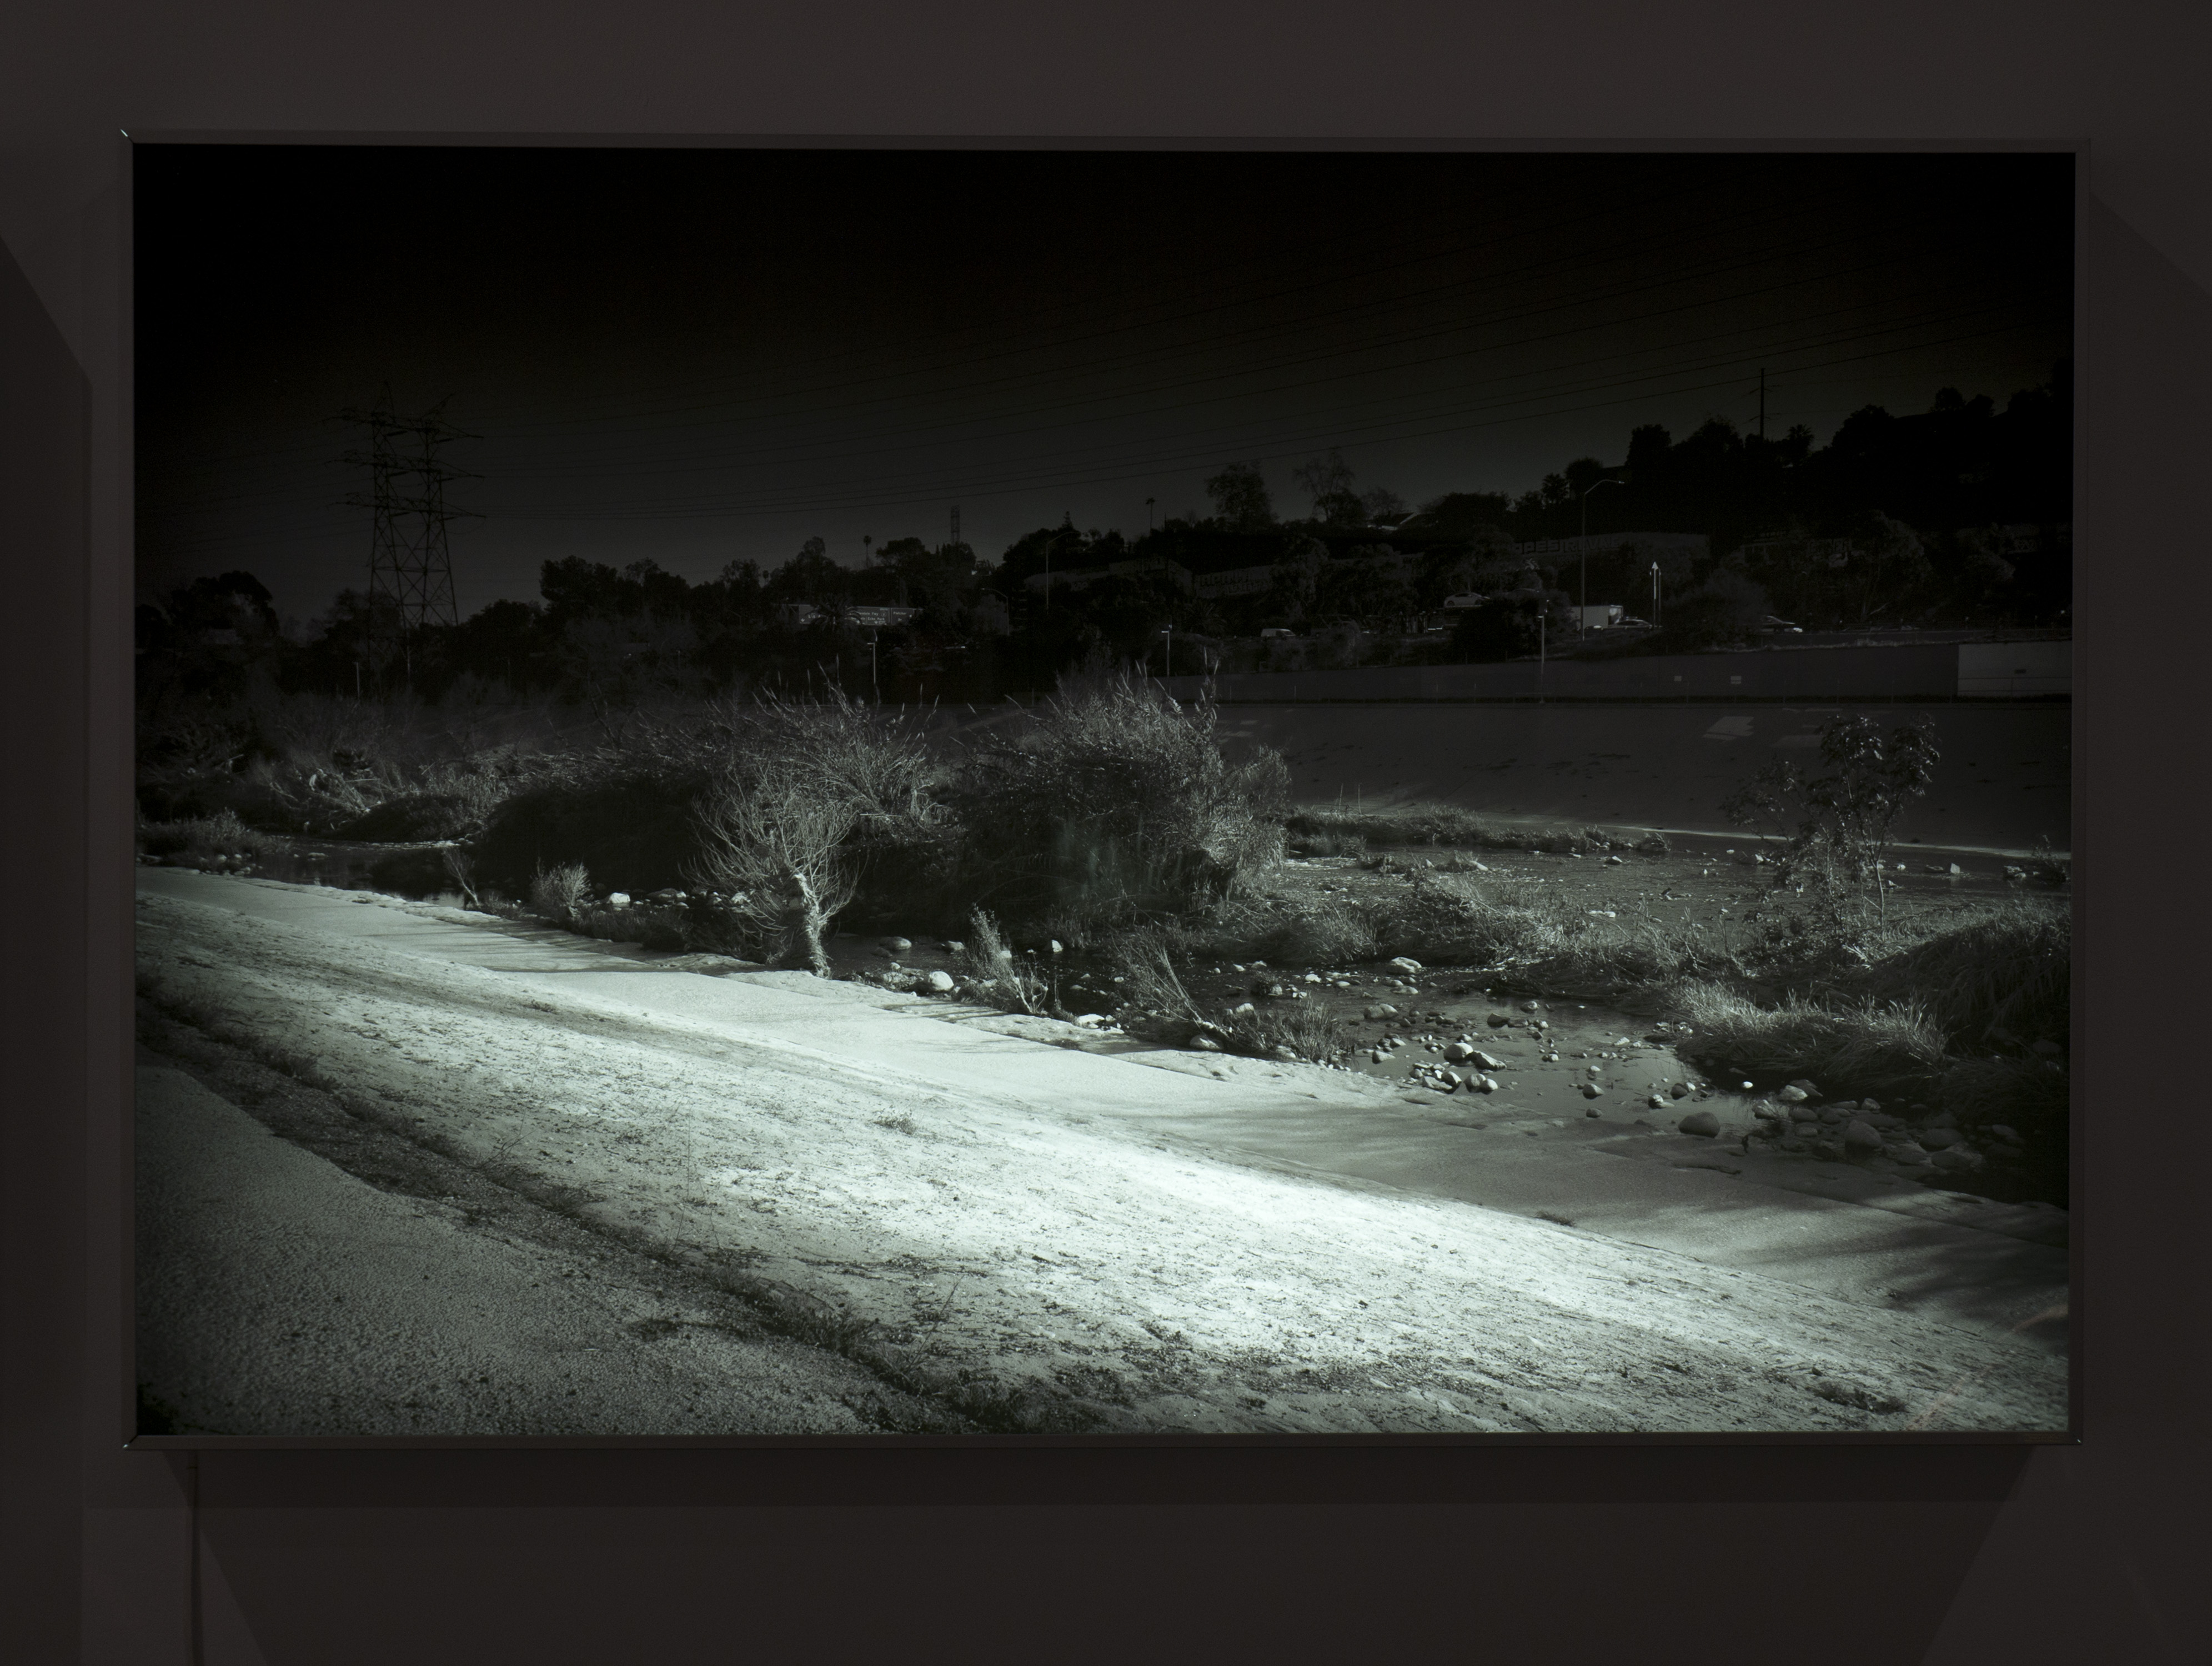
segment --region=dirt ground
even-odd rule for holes
[[[139,947],[149,1043],[220,1091],[250,1066],[325,1104],[313,1116],[385,1153],[353,1158],[371,1185],[422,1186],[397,1156],[423,1152],[517,1200],[472,1225],[527,1257],[556,1225],[665,1273],[642,1348],[736,1320],[863,1368],[872,1386],[841,1402],[867,1427],[1354,1432],[2051,1429],[2064,1426],[2064,1363],[2045,1347],[1505,1210],[1215,1148],[1184,1132],[1209,1118],[1357,1117],[1403,1100],[1395,1084],[1304,1066],[1172,1068],[901,1012],[884,993],[792,975],[658,970],[629,952],[449,910],[300,887],[177,875],[170,891],[141,896]],[[1522,882],[1626,886],[1583,861]],[[431,1400],[427,1417],[438,1432],[468,1432],[471,1412]],[[497,1420],[509,1432],[547,1426],[538,1409],[510,1401]],[[344,1166],[346,1141],[306,1132],[297,1136]],[[1359,883],[1309,863],[1310,883]],[[1668,888],[1656,870],[1635,870],[1644,891]],[[1669,1184],[1732,1183],[1664,1170]]]

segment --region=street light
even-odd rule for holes
[[[1650,567],[1653,595],[1652,611],[1652,623],[1656,630],[1661,624],[1661,570],[1659,562],[1656,559]]]
[[[1581,493],[1580,580],[1580,598],[1578,608],[1577,633],[1578,644],[1586,634],[1587,592],[1587,497],[1599,487],[1625,483],[1617,478],[1607,477],[1596,482]]]

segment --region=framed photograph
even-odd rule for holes
[[[238,143],[144,140],[133,151],[137,763],[137,1377],[140,1444],[610,1442],[2069,1440],[2075,150],[2052,148],[1850,151]]]

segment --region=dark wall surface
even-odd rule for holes
[[[7,827],[19,932],[9,960],[5,1088],[7,1584],[0,1632],[23,1661],[286,1663],[799,1659],[1638,1659],[1815,1663],[2181,1661],[2206,1632],[2205,1248],[2197,1231],[2208,1125],[2187,1110],[2209,909],[2175,834],[2206,822],[2203,775],[2174,761],[2203,708],[2181,663],[2138,646],[2145,595],[2172,617],[2203,615],[2212,587],[2197,550],[2212,358],[2212,156],[2182,9],[2160,4],[1862,5],[1845,14],[1648,8],[1248,7],[704,6],[681,0],[331,9],[97,0],[13,10],[0,28],[0,236],[28,283],[0,268],[11,755],[27,763]],[[126,1452],[123,1086],[129,1061],[127,358],[123,128],[539,132],[1419,136],[1469,132],[1705,143],[1715,131],[1900,141],[2063,133],[2089,139],[2075,678],[2080,1073],[2083,1444],[2045,1449],[1663,1448],[202,1453]]]

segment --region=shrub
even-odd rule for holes
[[[1939,756],[1932,720],[1897,727],[1885,737],[1873,721],[1859,714],[1832,720],[1820,731],[1820,756],[1827,773],[1809,777],[1788,760],[1763,767],[1749,783],[1722,801],[1722,809],[1738,826],[1768,826],[1790,836],[1774,874],[1777,886],[1806,884],[1829,891],[1870,883],[1878,902],[1885,906],[1888,888],[1880,873],[1896,821],[1911,800],[1925,793]]]
[[[1309,999],[1254,1007],[1251,1012],[1237,1012],[1225,1016],[1215,1032],[1225,1049],[1257,1056],[1295,1059],[1325,1064],[1340,1056],[1345,1049],[1344,1027],[1332,1007],[1323,1000]]]
[[[500,806],[475,843],[476,866],[483,882],[513,895],[525,894],[538,871],[574,864],[585,866],[605,885],[639,894],[679,885],[699,849],[693,807],[707,787],[706,772],[696,768],[665,772],[645,769],[617,755],[569,760],[562,774],[520,790]]]
[[[1184,711],[1156,690],[1125,675],[1054,700],[1024,733],[988,736],[970,752],[954,793],[961,830],[963,885],[1018,916],[1033,918],[1052,910],[1089,919],[1130,918],[1150,910],[1181,909],[1237,893],[1283,854],[1281,817],[1288,793],[1288,771],[1278,755],[1267,751],[1240,767],[1226,762],[1217,742],[1212,707]]]
[[[1454,626],[1452,651],[1462,662],[1490,663],[1535,654],[1547,643],[1554,653],[1568,641],[1573,626],[1570,597],[1561,590],[1498,596],[1461,613]]]
[[[1723,569],[1714,573],[1696,590],[1668,602],[1660,629],[1645,641],[1648,651],[1665,654],[1693,653],[1743,645],[1757,640],[1771,605],[1765,590],[1744,575]]]
[[[1193,951],[1217,958],[1240,960],[1260,958],[1285,966],[1341,965],[1372,958],[1376,949],[1375,932],[1367,916],[1354,905],[1334,897],[1286,903],[1273,899],[1245,901],[1214,908],[1184,927],[1182,933]]]
[[[684,870],[690,883],[731,894],[731,909],[778,964],[804,964],[823,976],[830,971],[823,937],[837,915],[853,903],[872,859],[930,844],[941,818],[932,793],[938,771],[916,729],[902,715],[885,716],[837,694],[823,702],[769,702],[726,709],[709,784],[694,805],[694,830],[699,851]]]
[[[248,826],[234,812],[224,809],[209,816],[173,821],[141,823],[137,836],[138,848],[155,856],[182,856],[189,861],[210,862],[228,857],[264,857],[284,851],[288,842]]]
[[[541,869],[532,879],[528,891],[529,905],[539,915],[565,923],[575,919],[590,893],[589,873],[582,864],[572,863],[549,869]]]
[[[1031,1014],[1039,1012],[1048,995],[1044,980],[1036,972],[1033,964],[1022,962],[1006,942],[997,921],[980,906],[972,911],[958,960],[965,972],[1007,1003]]]

